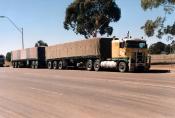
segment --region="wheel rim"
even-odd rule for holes
[[[48,62],[48,69],[52,69],[52,63],[50,62]]]
[[[35,63],[36,62],[32,61],[32,66],[33,70],[35,67]]]
[[[63,65],[62,61],[60,61],[58,67],[60,70],[63,69]]]
[[[100,69],[100,62],[101,61],[97,60],[96,61],[94,64],[94,69],[95,71],[99,71]]]
[[[15,63],[13,61],[13,68],[15,68]]]
[[[20,63],[17,63],[17,68],[20,68]]]
[[[53,64],[53,68],[56,69],[57,69],[58,65],[57,67],[57,63],[56,60]]]
[[[119,71],[121,72],[125,72],[126,70],[126,63],[124,62],[120,62],[119,65]]]
[[[91,71],[93,67],[92,60],[89,60],[87,63],[86,67],[88,71]]]
[[[14,62],[14,68],[16,68],[16,62]]]
[[[38,67],[38,61],[36,61],[35,64],[35,69],[39,68]]]

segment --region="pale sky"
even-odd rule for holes
[[[74,0],[16,0],[0,0],[0,16],[7,16],[11,19],[20,27],[24,27],[24,40],[25,48],[33,47],[38,40],[42,40],[48,43],[48,45],[52,45],[72,41],[77,40],[84,39],[84,36],[76,35],[72,30],[68,31],[63,28],[63,24],[64,20],[66,7]],[[161,8],[146,12],[143,11],[140,6],[140,0],[116,0],[116,2],[121,9],[122,16],[119,22],[113,23],[111,24],[114,29],[113,35],[110,37],[115,36],[121,38],[126,36],[126,35],[129,30],[132,36],[138,38],[144,36],[145,39],[147,39],[148,43],[151,44],[160,40],[155,37],[148,39],[140,28],[145,22],[148,19],[155,19],[159,15],[163,15],[164,13]],[[6,52],[11,51],[17,49],[21,49],[22,45],[21,44],[21,35],[10,22],[6,19],[0,17],[0,54],[6,54]],[[168,20],[168,24],[171,22],[175,15],[171,15]],[[165,42],[167,41],[162,39],[161,41]]]

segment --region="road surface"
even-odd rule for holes
[[[158,71],[154,70],[148,73],[128,73],[106,72],[90,72],[79,70],[62,70],[64,71],[41,69],[38,70],[26,69],[0,68],[0,118],[175,118],[175,72],[169,73],[165,70]]]

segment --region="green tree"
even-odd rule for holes
[[[36,44],[35,42],[35,47],[44,46],[48,46],[48,44],[41,40],[39,40],[39,42],[38,40]]]
[[[116,22],[120,19],[121,15],[121,11],[117,4],[116,5],[115,0],[74,0],[73,3],[70,4],[66,10],[66,14],[64,24],[64,28],[67,30],[72,29],[76,34],[80,34],[85,36],[85,38],[87,38],[92,37],[90,36],[96,37],[98,33],[101,35],[107,34],[108,35],[112,35],[113,31],[113,27],[109,26],[111,22]]]
[[[6,59],[9,63],[11,60],[11,52],[8,52],[6,55]]]
[[[171,53],[175,53],[175,41],[173,40],[171,44]]]
[[[145,34],[149,37],[154,36],[156,33],[156,36],[159,38],[163,38],[161,37],[166,35],[171,36],[175,36],[175,22],[173,18],[172,20],[174,23],[170,25],[166,25],[167,23],[166,24],[166,19],[167,19],[169,15],[174,15],[171,13],[174,13],[175,5],[175,0],[141,0],[141,6],[145,11],[147,10],[151,10],[155,8],[159,8],[159,7],[163,8],[163,9],[165,13],[166,14],[162,16],[158,16],[156,20],[147,20],[145,24],[142,28],[143,29],[144,29]]]
[[[151,54],[162,54],[160,53],[165,52],[166,48],[167,45],[161,42],[159,42],[152,44],[149,48],[150,55]]]

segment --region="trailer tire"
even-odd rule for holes
[[[86,64],[86,70],[88,71],[92,71],[93,69],[93,61],[89,59]]]
[[[53,68],[52,63],[50,60],[47,64],[48,69],[52,69]]]
[[[14,68],[17,68],[17,62],[14,62]]]
[[[39,68],[39,64],[38,61],[35,61],[35,67],[34,65],[35,69],[37,69]]]
[[[58,65],[58,69],[61,70],[63,69],[63,61],[59,61]]]
[[[96,71],[100,71],[100,67],[101,69],[100,64],[100,60],[98,58],[96,61],[95,59],[94,66],[94,70]]]
[[[32,61],[31,66],[32,69],[35,69],[35,61]]]
[[[118,70],[121,72],[127,72],[128,68],[127,63],[123,61],[121,61],[120,63],[119,61]]]
[[[17,68],[20,68],[20,62],[17,62]]]
[[[15,68],[15,62],[12,62],[12,67]]]
[[[54,70],[58,69],[58,63],[59,62],[55,61],[53,63],[53,69],[56,69]]]

